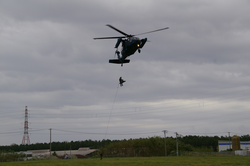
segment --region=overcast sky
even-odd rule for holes
[[[163,137],[163,130],[168,130],[168,136],[175,136],[174,132],[184,135],[195,135],[224,136],[229,134],[245,135],[250,133],[249,121],[250,97],[250,14],[250,2],[246,0],[222,0],[218,1],[204,0],[139,0],[135,1],[125,0],[83,0],[42,0],[38,1],[28,0],[21,1],[15,0],[0,0],[0,141],[0,145],[21,144],[24,130],[24,109],[28,105],[29,137],[31,143],[44,142],[49,142],[49,129],[52,128],[52,141],[65,141],[115,139],[124,139],[157,136]],[[118,32],[104,25],[109,24],[129,34],[137,34],[169,26],[168,30],[137,36],[143,38],[147,37],[150,42],[146,43],[142,50],[129,57],[130,63],[123,66],[108,63],[108,60],[114,58],[116,39],[102,40],[92,40],[96,37],[113,36],[121,36]],[[121,75],[126,81],[123,87],[118,87],[118,80]]]

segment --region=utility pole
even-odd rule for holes
[[[176,145],[177,157],[178,155],[178,137],[182,137],[182,135],[177,133],[178,132],[175,132],[176,136]]]
[[[70,158],[71,156],[71,143],[70,145]]]
[[[176,136],[176,151],[178,157],[178,134],[179,133],[175,132]]]
[[[50,129],[50,160],[51,158],[51,131],[52,129],[50,127],[49,131]]]
[[[164,140],[165,144],[165,156],[167,156],[166,141],[166,134],[168,131],[167,130],[163,130],[164,134],[165,142]]]
[[[228,132],[229,136],[229,149],[231,149],[230,138],[230,132]]]

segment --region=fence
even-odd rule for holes
[[[233,156],[236,154],[232,151],[227,151],[229,152],[180,152],[180,154],[178,155],[183,156]]]

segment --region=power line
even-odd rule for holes
[[[196,102],[195,103],[189,104],[184,104],[180,105],[180,104],[172,106],[168,106],[157,108],[155,108],[143,109],[148,107],[150,106],[138,106],[134,107],[120,108],[112,109],[115,110],[117,111],[115,113],[111,113],[114,115],[127,116],[132,114],[135,115],[133,114],[149,113],[152,111],[157,112],[163,112],[161,111],[157,111],[155,110],[168,109],[178,109],[178,107],[180,107],[179,109],[188,109],[186,108],[181,108],[184,107],[191,106],[190,109],[193,108],[197,108],[202,106],[198,105],[200,104]],[[82,114],[76,113],[74,114],[75,116],[82,115],[86,117],[86,116],[91,117],[96,116],[101,117],[105,117],[109,116],[110,113],[102,113],[98,112],[100,113],[94,113]],[[227,101],[222,101],[215,103],[214,103],[203,102],[203,106],[205,104],[206,107],[209,106],[223,104],[233,102],[231,101],[225,100]],[[132,109],[134,110],[126,111],[118,111],[116,110],[120,110],[118,109]],[[73,112],[71,111],[66,112],[68,113],[62,113],[59,115],[68,115],[69,113],[67,112]],[[140,111],[134,111],[135,108],[140,108]],[[164,104],[165,105],[170,104],[168,103],[169,102],[165,103]],[[54,114],[56,116],[58,117],[58,114]],[[178,101],[174,103],[179,103],[179,101]],[[73,114],[71,113],[70,113],[71,116]],[[162,104],[160,104],[158,105],[164,105]],[[53,115],[53,114],[49,113],[51,114],[49,115]],[[39,115],[39,114],[35,114],[37,115],[35,116]],[[40,114],[41,115],[43,115],[44,114]],[[151,105],[150,107],[152,107]],[[241,97],[242,99],[242,96]]]
[[[76,131],[68,130],[56,129],[52,129],[56,131],[68,132],[72,133],[85,134],[91,134],[102,135],[106,134],[107,135],[133,135],[144,134],[148,134],[159,133],[159,131],[149,132],[133,132],[123,133],[125,132],[121,133],[107,133],[91,132],[84,132]]]
[[[131,107],[117,108],[113,110],[115,110],[117,111],[114,114],[118,114],[122,113],[121,114],[125,113],[125,114],[129,112],[135,112],[133,111],[118,111],[117,110],[126,109],[132,109],[134,110],[136,108],[144,108],[149,106],[137,106],[135,107]],[[110,113],[90,113],[88,114],[83,114],[86,116],[90,116],[94,114],[94,115],[97,114],[100,116],[103,115],[108,114]],[[171,104],[175,103],[179,103],[179,101],[175,101],[177,102],[168,102],[161,104],[154,104],[154,106],[163,105]],[[221,95],[216,95],[218,96],[222,96],[227,95],[231,93],[234,93],[233,99],[234,97],[235,99],[235,92],[232,92],[228,93],[230,92],[226,93],[225,93]],[[196,104],[196,105],[199,103],[192,103],[194,104],[191,104],[177,105],[181,107],[184,106],[194,105]],[[210,98],[214,98],[217,96],[213,97],[215,96],[207,98],[199,98],[199,100],[210,99]],[[108,109],[95,109],[95,111],[98,110],[96,111],[110,110]],[[72,113],[68,113],[69,112],[73,112],[71,111],[66,111],[68,112],[63,114],[66,114],[64,115],[68,114],[72,115]],[[240,95],[241,95],[239,99],[244,99],[244,98],[241,93]],[[232,102],[227,100],[225,101],[224,102],[225,103]],[[240,91],[246,92],[245,88],[244,90],[242,90]],[[249,96],[249,93],[246,93],[247,97]],[[165,107],[161,107],[164,108],[168,108],[169,106]],[[216,101],[218,100],[214,100],[212,101]],[[89,113],[89,108],[88,111]],[[223,101],[221,102],[223,103]],[[152,107],[151,105],[150,107]],[[172,107],[171,105],[170,107]],[[37,113],[36,115],[38,115]]]

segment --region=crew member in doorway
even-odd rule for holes
[[[126,81],[122,79],[122,76],[121,78],[120,76],[119,81],[120,86],[123,86],[123,83],[126,82]]]

